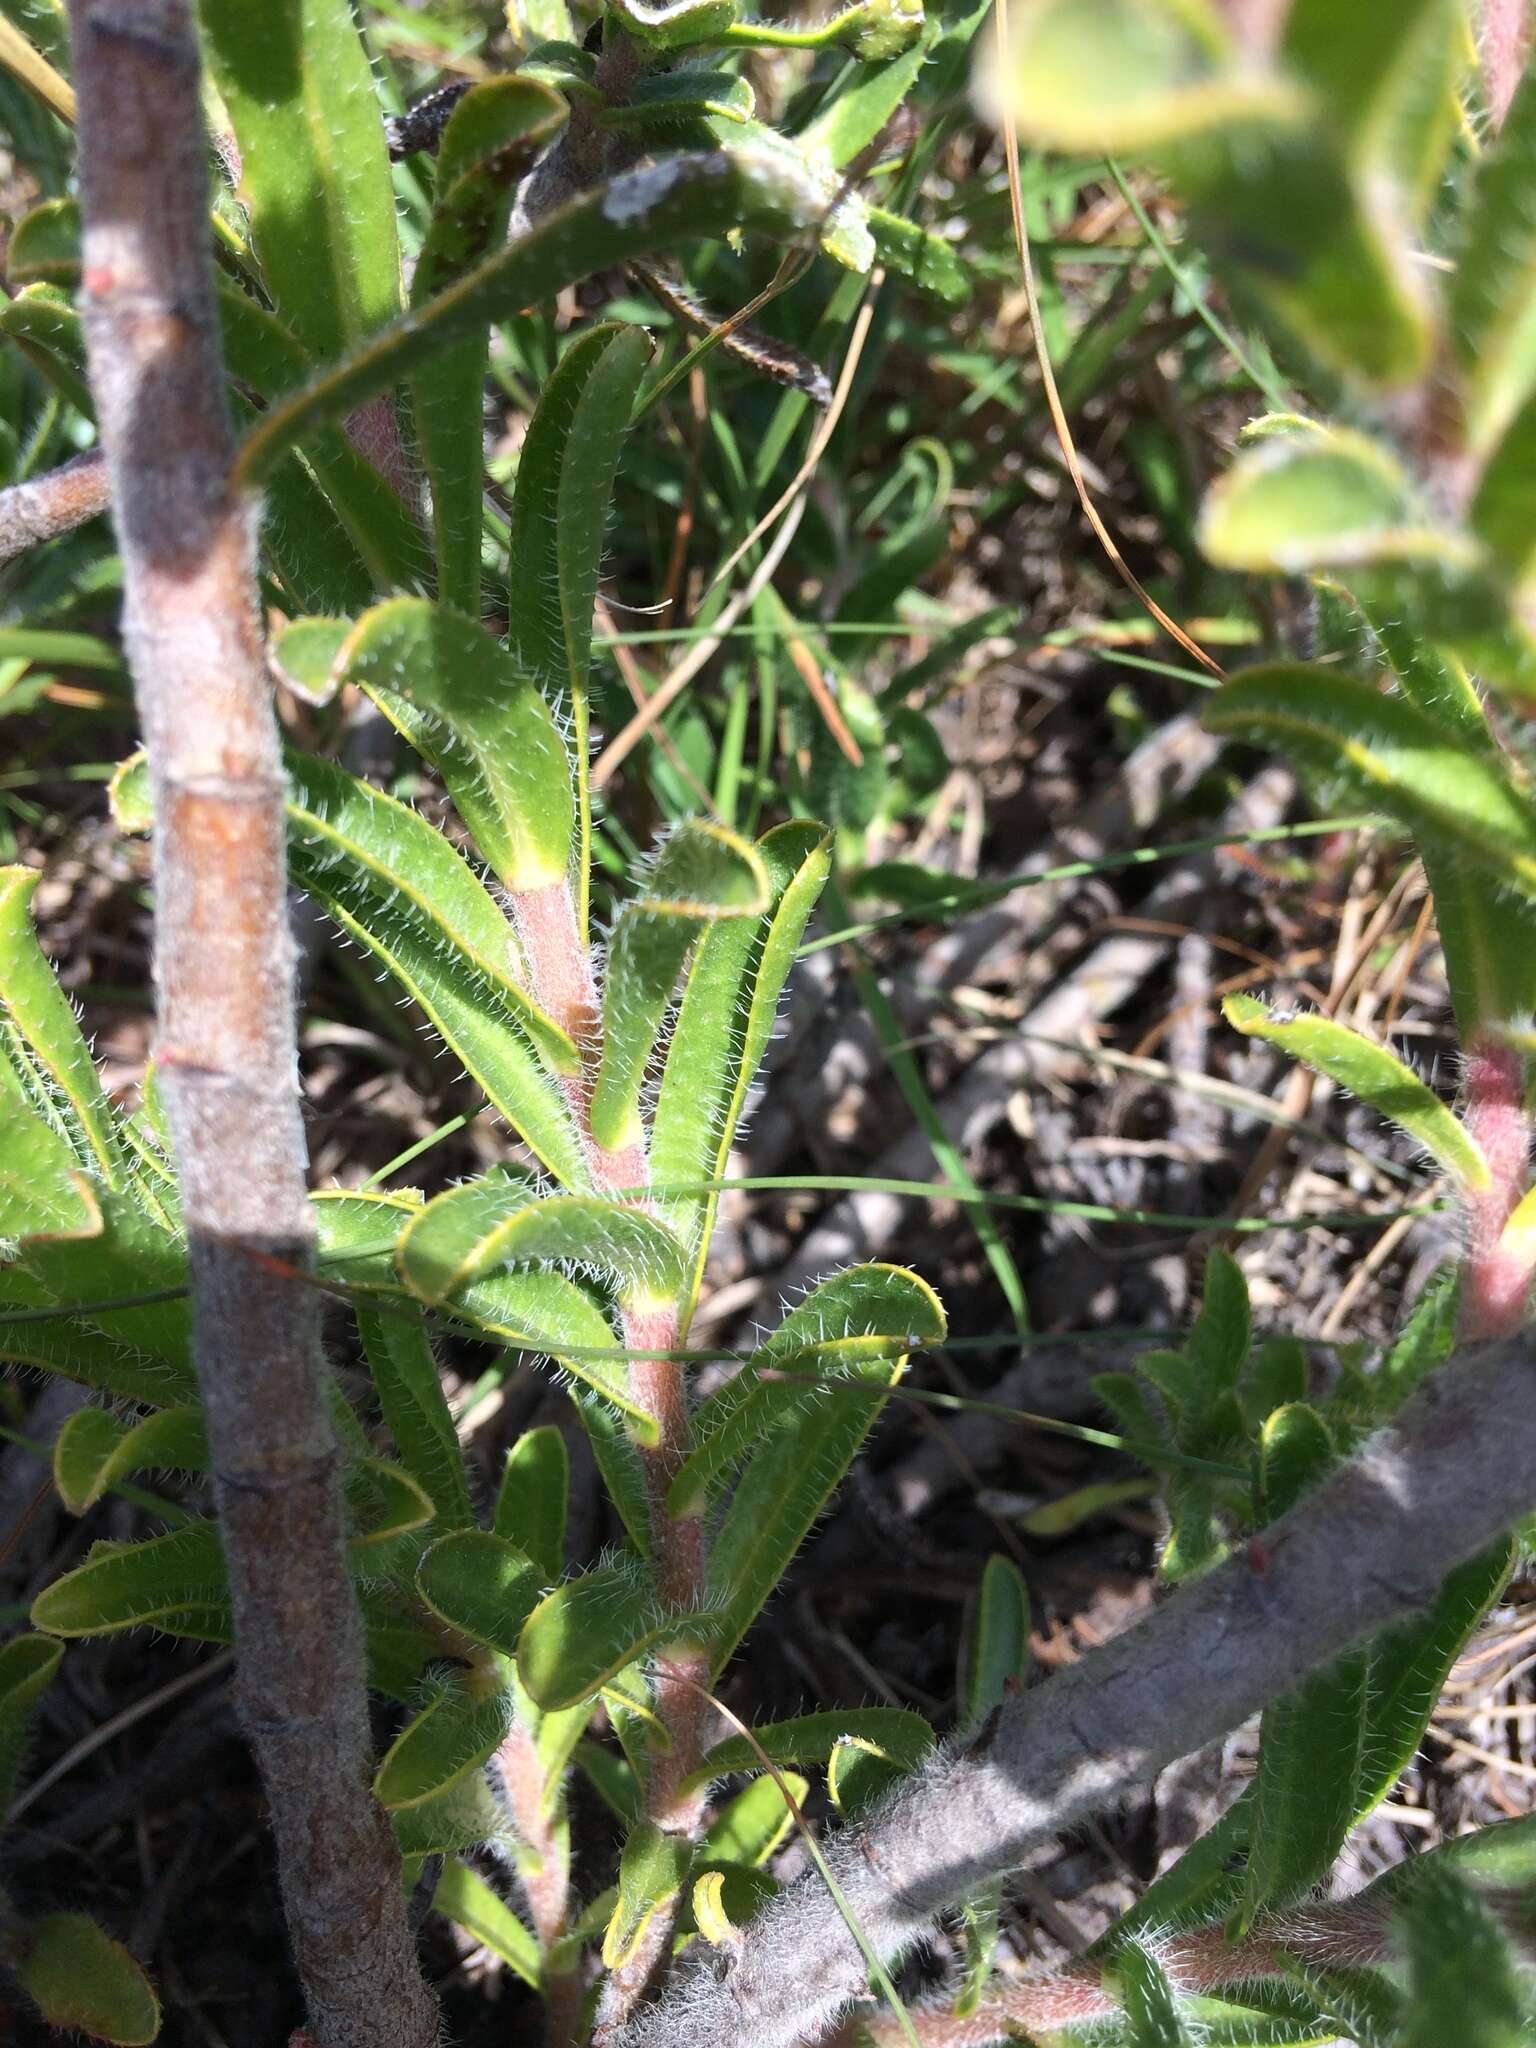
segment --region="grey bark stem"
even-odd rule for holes
[[[73,531],[108,508],[108,487],[105,463],[99,450],[92,450],[69,459],[55,469],[0,491],[0,564],[35,546]]]
[[[316,1293],[292,1272],[309,1266],[313,1241],[296,1062],[293,952],[286,915],[284,785],[257,604],[254,511],[232,489],[233,447],[208,245],[208,194],[196,35],[186,0],[69,0],[75,79],[79,95],[87,348],[124,574],[124,633],[154,779],[157,1042],[183,1197],[191,1269],[195,1360],[206,1413],[236,1633],[240,1711],[267,1787],[286,1912],[316,2048],[432,2048],[437,2008],[416,1967],[392,1836],[372,1796],[362,1631],[348,1571],[339,1454],[328,1412]]]
[[[1005,1703],[970,1746],[944,1755],[862,1825],[833,1838],[828,1850],[834,1871],[870,1943],[888,1960],[920,1941],[936,1914],[1020,1863],[1034,1848],[1243,1721],[1359,1640],[1432,1603],[1446,1573],[1499,1536],[1536,1503],[1536,1345],[1523,1338],[1470,1350],[1428,1382],[1396,1420],[1244,1554],[1176,1593],[1142,1622],[1037,1689]],[[769,1904],[735,1950],[718,1952],[623,2032],[618,2048],[786,2048],[819,2038],[844,2005],[865,1993],[864,1961],[814,1872]]]

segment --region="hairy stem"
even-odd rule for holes
[[[1037,1846],[1233,1728],[1357,1642],[1433,1601],[1448,1570],[1492,1542],[1536,1503],[1536,1348],[1523,1338],[1469,1351],[1429,1380],[1394,1422],[1266,1535],[1262,1571],[1244,1554],[1181,1589],[1140,1623],[1045,1684],[1003,1704],[977,1737],[905,1785],[864,1824],[833,1838],[827,1853],[846,1898],[875,1951],[890,1960],[923,1938],[934,1916],[1015,1867]],[[703,1959],[674,1992],[623,2030],[620,2048],[787,2048],[817,2037],[865,1987],[865,1959],[814,1873],[786,1890],[759,1915],[741,1947]]]
[[[1390,1914],[1382,1901],[1368,1894],[1271,1919],[1257,1926],[1243,1942],[1232,1944],[1220,1925],[1160,1939],[1152,1947],[1178,1996],[1192,1998],[1286,1977],[1281,1951],[1294,1951],[1315,1968],[1352,1967],[1381,1961],[1389,1952]],[[967,2016],[921,2010],[911,2016],[922,2048],[990,2048],[990,2044],[1048,2034],[1065,2027],[1114,2018],[1122,2008],[1105,1987],[1102,1970],[1085,1961],[1051,1974],[1018,1979],[1003,1985]],[[825,2044],[823,2048],[896,2048],[908,2038],[900,2022],[887,2013],[851,2017]]]
[[[87,346],[125,581],[124,632],[154,778],[157,1037],[189,1237],[196,1366],[204,1400],[236,1632],[240,1710],[267,1787],[285,1907],[317,2048],[432,2048],[437,2009],[417,1969],[392,1835],[372,1796],[362,1632],[347,1568],[339,1457],[327,1407],[316,1292],[289,1276],[310,1263],[313,1237],[296,1066],[293,959],[286,909],[284,783],[260,631],[252,509],[238,498],[208,244],[208,196],[196,36],[187,0],[70,0],[80,118]]]
[[[33,547],[72,531],[106,510],[109,502],[106,464],[100,452],[93,450],[70,459],[52,471],[0,491],[0,564]]]
[[[578,1126],[593,1187],[599,1193],[641,1202],[650,1179],[644,1142],[609,1151],[592,1134],[590,1106],[601,1055],[600,1008],[592,959],[580,937],[574,892],[564,883],[514,898],[513,913],[535,1000],[566,1029],[584,1053],[582,1073],[565,1082],[566,1097]],[[706,1555],[702,1520],[694,1516],[675,1518],[668,1512],[667,1495],[692,1446],[685,1366],[664,1356],[641,1356],[629,1364],[630,1390],[656,1426],[657,1443],[637,1445],[646,1490],[652,1571],[660,1598],[681,1613],[698,1609],[706,1587]],[[653,1749],[645,1795],[645,1816],[668,1832],[696,1838],[702,1829],[707,1796],[681,1789],[702,1758],[707,1739],[709,1658],[701,1642],[684,1640],[669,1645],[656,1671],[654,1706],[667,1740]],[[635,1956],[606,1982],[595,2037],[600,2044],[612,2037],[664,1966],[677,1909],[656,1913]],[[624,1346],[632,1352],[664,1354],[679,1347],[679,1306],[671,1302],[625,1307],[621,1319]]]

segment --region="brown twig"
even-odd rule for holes
[[[203,1394],[237,1640],[239,1706],[268,1791],[286,1914],[319,2048],[432,2048],[437,2009],[417,1970],[390,1828],[367,1789],[371,1763],[361,1625],[347,1569],[339,1454],[326,1404],[318,1294],[282,1270],[309,1267],[313,1241],[296,1070],[293,953],[286,912],[284,786],[257,606],[254,512],[232,489],[233,446],[208,244],[208,196],[196,36],[187,0],[70,0],[80,119],[87,349],[124,572],[124,632],[154,778],[158,1052],[183,1194],[191,1270],[195,1361]]]
[[[32,547],[72,531],[107,509],[109,500],[106,463],[100,451],[93,450],[77,456],[49,472],[0,491],[0,563],[13,559]]]
[[[1495,1539],[1536,1501],[1536,1347],[1522,1339],[1474,1349],[1431,1379],[1389,1428],[1265,1535],[1260,1570],[1249,1552],[1183,1588],[1144,1620],[1050,1681],[1004,1704],[979,1736],[901,1788],[867,1823],[835,1837],[827,1852],[848,1903],[875,1951],[889,1960],[923,1938],[936,1914],[1017,1865],[1036,1847],[1242,1722],[1353,1644],[1434,1601],[1446,1573]],[[740,1948],[705,1962],[620,2037],[625,2048],[787,2048],[818,2037],[865,1985],[865,1960],[815,1875],[796,1883],[759,1914]]]

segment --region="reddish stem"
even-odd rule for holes
[[[1528,1254],[1504,1243],[1505,1226],[1526,1188],[1531,1132],[1525,1097],[1524,1059],[1520,1053],[1486,1038],[1473,1037],[1466,1056],[1463,1121],[1488,1163],[1491,1185],[1466,1197],[1469,1231],[1462,1311],[1462,1337],[1467,1340],[1490,1339],[1515,1334],[1521,1326],[1533,1276]]]
[[[566,1030],[582,1052],[582,1071],[563,1083],[595,1191],[648,1208],[649,1164],[644,1141],[610,1151],[597,1143],[591,1128],[591,1100],[601,1056],[600,1008],[593,962],[581,940],[574,893],[566,883],[514,896],[513,914],[535,1000]],[[629,1390],[655,1427],[655,1444],[637,1444],[646,1491],[652,1568],[657,1591],[668,1607],[683,1614],[700,1608],[706,1581],[703,1521],[696,1516],[674,1518],[667,1507],[670,1488],[692,1447],[685,1367],[667,1355],[680,1341],[676,1302],[626,1306],[621,1315],[625,1349],[642,1355],[629,1362]],[[654,1708],[668,1739],[653,1749],[645,1795],[645,1816],[667,1832],[696,1838],[702,1827],[706,1795],[683,1789],[705,1750],[709,1711],[703,1689],[711,1675],[704,1646],[686,1639],[670,1645],[655,1678]],[[674,1913],[657,1912],[636,1955],[606,1983],[595,2039],[600,2044],[615,2031],[647,1991],[669,1953]]]

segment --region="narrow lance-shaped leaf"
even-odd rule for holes
[[[781,1427],[793,1428],[805,1414],[823,1404],[825,1381],[881,1388],[889,1384],[889,1367],[915,1344],[941,1341],[945,1328],[943,1312],[931,1289],[905,1268],[876,1264],[853,1268],[819,1284],[749,1358],[741,1372],[701,1406],[695,1422],[696,1447],[679,1470],[668,1493],[668,1512],[677,1518],[701,1512],[709,1490],[744,1461],[766,1434]],[[788,1377],[772,1378],[775,1367]]]
[[[792,234],[817,219],[822,184],[803,165],[783,152],[742,145],[733,149],[682,155],[624,174],[571,199],[421,308],[370,338],[355,355],[290,401],[271,409],[245,443],[238,467],[242,483],[256,486],[284,450],[324,420],[335,417],[413,373],[439,348],[466,332],[554,294],[597,270],[689,239],[743,229]]]
[[[555,1076],[577,1072],[581,1059],[570,1037],[535,1005],[512,977],[513,939],[494,900],[445,837],[417,813],[332,765],[304,756],[290,756],[290,862],[295,880],[320,901],[346,934],[370,950],[418,1003],[488,1098],[550,1170],[569,1184],[583,1185],[587,1177],[578,1135]],[[120,771],[113,790],[117,816],[124,829],[148,829],[147,777],[140,757]]]
[[[910,1763],[886,1751],[879,1743],[860,1734],[841,1737],[833,1748],[828,1761],[827,1790],[834,1807],[846,1819],[852,1819],[870,1808],[915,1767]],[[924,1759],[935,1745],[933,1737],[922,1753]]]
[[[570,1457],[558,1428],[542,1424],[523,1433],[508,1452],[495,1505],[494,1533],[516,1543],[532,1560],[547,1581],[557,1579],[564,1568]]]
[[[433,1898],[433,1909],[464,1929],[473,1939],[509,1965],[533,1989],[539,1988],[541,1959],[537,1940],[513,1911],[475,1871],[455,1859],[443,1867]]]
[[[1389,1051],[1351,1029],[1319,1015],[1277,1019],[1256,998],[1227,997],[1222,1014],[1239,1032],[1270,1042],[1325,1076],[1407,1132],[1467,1191],[1484,1191],[1490,1183],[1489,1166],[1465,1127],[1431,1089]]]
[[[0,867],[0,1011],[10,1019],[68,1107],[68,1112],[89,1150],[89,1158],[110,1186],[122,1186],[125,1175],[122,1151],[107,1098],[74,1013],[36,939],[30,913],[31,900],[42,877],[40,870],[20,867]]]
[[[356,1523],[349,1538],[349,1548],[357,1553],[427,1528],[436,1517],[432,1501],[424,1488],[401,1466],[384,1459],[358,1455],[345,1468],[346,1494]]]
[[[1410,1993],[1401,2037],[1403,2048],[1436,2048],[1453,2039],[1460,2048],[1516,2048],[1530,2038],[1530,2011],[1514,1952],[1495,1914],[1453,1868],[1428,1860],[1414,1883],[1405,1885],[1395,1920],[1408,1950]]]
[[[824,1711],[757,1726],[753,1740],[772,1763],[782,1766],[826,1762],[840,1740],[857,1736],[909,1768],[915,1768],[932,1749],[933,1732],[922,1716],[904,1708],[876,1707]],[[761,1769],[761,1756],[744,1735],[727,1737],[708,1751],[699,1770],[688,1782],[690,1788],[728,1774]]]
[[[1108,1975],[1110,1989],[1124,2009],[1127,2021],[1127,2048],[1190,2048],[1191,2037],[1183,2025],[1174,1991],[1164,1970],[1149,1950],[1132,1941],[1116,1955]]]
[[[579,1264],[614,1280],[625,1303],[640,1307],[674,1299],[684,1279],[684,1250],[665,1226],[641,1209],[598,1197],[562,1196],[531,1199],[525,1191],[502,1182],[465,1184],[433,1200],[406,1228],[396,1254],[402,1279],[417,1297],[432,1304],[447,1299],[489,1272],[519,1264]]]
[[[795,138],[796,144],[813,159],[820,159],[838,171],[844,169],[875,139],[912,90],[938,37],[938,24],[929,24],[907,40],[904,48],[862,68],[840,93],[829,95],[822,109]]]
[[[446,1529],[471,1525],[472,1516],[461,1451],[427,1331],[415,1318],[360,1308],[356,1312],[359,1333],[385,1421],[404,1465],[432,1500],[438,1522]]]
[[[439,148],[433,214],[411,281],[411,304],[420,308],[503,240],[515,179],[551,139],[567,115],[564,101],[546,87],[514,75],[474,85],[453,111]],[[480,613],[482,508],[484,486],[483,391],[488,361],[488,327],[471,331],[433,357],[413,380],[414,414],[430,492],[440,600],[473,618]]]
[[[108,1634],[153,1622],[166,1627],[179,1610],[222,1606],[227,1598],[224,1565],[216,1524],[204,1520],[159,1537],[127,1544],[94,1544],[85,1563],[50,1583],[33,1601],[31,1615],[34,1626],[51,1634],[68,1637]]]
[[[756,1450],[734,1492],[710,1551],[710,1585],[723,1610],[709,1637],[713,1666],[718,1671],[777,1586],[805,1535],[847,1469],[904,1366],[904,1356],[867,1369],[873,1384],[823,1389],[818,1399],[794,1405]],[[811,1328],[790,1335],[774,1359],[816,1358],[825,1344],[839,1342],[835,1327]],[[910,1327],[914,1342],[941,1342],[946,1326],[940,1303],[913,1275],[908,1277],[914,1295],[926,1296],[927,1326]],[[824,1287],[800,1306],[805,1310],[825,1292]],[[880,1268],[839,1276],[845,1281]],[[797,1319],[798,1309],[769,1346]],[[919,1324],[913,1301],[913,1325]]]
[[[795,1822],[780,1783],[765,1773],[737,1794],[717,1814],[700,1843],[700,1860],[750,1865],[761,1864],[783,1843]],[[810,1783],[797,1773],[784,1771],[784,1785],[796,1802],[803,1805]]]
[[[548,1352],[582,1383],[572,1394],[587,1420],[590,1406],[601,1407],[605,1423],[588,1422],[594,1431],[607,1425],[625,1443],[615,1411],[640,1442],[655,1442],[655,1421],[629,1392],[627,1361],[606,1356],[622,1347],[592,1295],[557,1271],[533,1270],[499,1274],[480,1280],[463,1291],[451,1310],[453,1320],[523,1353]],[[408,1298],[393,1269],[393,1243],[403,1224],[420,1211],[420,1200],[398,1195],[369,1197],[325,1190],[313,1200],[320,1229],[323,1269],[351,1287],[405,1302]]]
[[[441,605],[401,597],[373,609],[360,620],[335,659],[336,678],[362,687],[401,728],[418,752],[438,769],[478,848],[502,882],[515,891],[540,889],[565,878],[572,848],[573,806],[570,764],[561,734],[538,687],[476,621]]]
[[[1355,1819],[1368,1697],[1369,1651],[1356,1649],[1307,1679],[1264,1711],[1244,1894],[1236,1919],[1233,1938],[1248,1931],[1259,1912],[1291,1903],[1324,1879]],[[1282,1515],[1331,1468],[1336,1454],[1330,1436],[1312,1410],[1302,1407],[1278,1409],[1265,1423],[1259,1443],[1260,1491],[1268,1517]]]
[[[573,691],[584,684],[589,664],[593,610],[618,458],[630,422],[635,396],[653,347],[645,331],[628,327],[613,337],[594,360],[576,399],[567,449],[577,458],[562,461],[557,481],[555,545],[559,602],[565,652],[565,674]]]
[[[275,302],[308,348],[322,359],[335,358],[400,310],[400,254],[382,116],[368,60],[347,0],[284,0],[255,12],[240,0],[202,0],[199,10],[211,71],[234,124],[241,160],[241,192],[250,213],[255,247]]]
[[[1536,895],[1536,810],[1495,761],[1465,751],[1454,733],[1416,707],[1327,670],[1298,664],[1276,664],[1249,670],[1222,688],[1208,706],[1203,723],[1217,733],[1239,733],[1292,751],[1329,772],[1341,774],[1377,808],[1394,817],[1425,843],[1444,845],[1480,871],[1528,896]]]
[[[1469,438],[1474,453],[1486,455],[1536,389],[1536,225],[1529,207],[1531,181],[1536,169],[1536,74],[1527,68],[1499,132],[1480,156],[1450,287],[1450,317],[1454,342],[1466,384]]]
[[[821,826],[798,819],[772,829],[756,843],[768,878],[770,909],[764,920],[722,920],[702,934],[689,966],[663,1073],[652,1129],[651,1166],[657,1201],[694,1256],[687,1310],[697,1296],[718,1193],[685,1191],[722,1177],[745,1103],[776,1021],[780,997],[812,910],[831,869],[830,837]]]
[[[958,1688],[961,1727],[975,1729],[1011,1689],[1022,1682],[1028,1670],[1031,1605],[1028,1590],[1017,1566],[1005,1556],[994,1553],[984,1565],[966,1635],[964,1656]]]
[[[41,1080],[20,1058],[15,1068],[0,1046],[0,1188],[0,1237],[21,1244],[37,1238],[91,1238],[102,1232],[101,1206],[72,1146],[45,1116],[39,1099]],[[31,1088],[22,1081],[23,1064],[31,1078]]]
[[[722,827],[690,820],[666,844],[643,882],[641,894],[622,909],[609,951],[603,1001],[603,1050],[591,1105],[591,1127],[598,1144],[614,1151],[634,1143],[641,1134],[638,1106],[648,1066],[683,960],[701,928],[718,919],[760,916],[768,899],[768,877],[758,850]]]

